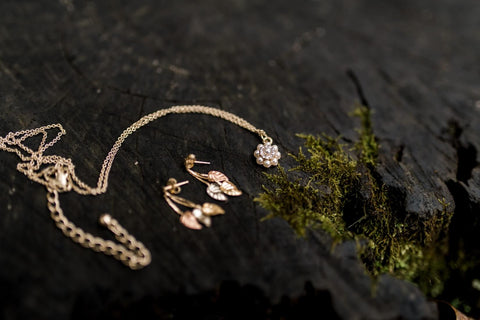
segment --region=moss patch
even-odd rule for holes
[[[361,244],[359,251],[361,259],[372,276],[388,273],[415,283],[428,295],[432,297],[438,296],[442,292],[444,280],[448,277],[445,258],[448,248],[447,237],[448,229],[453,212],[443,198],[439,200],[445,211],[424,220],[394,213],[388,190],[376,177],[375,166],[377,162],[379,147],[374,135],[371,120],[371,111],[367,107],[358,106],[353,113],[361,122],[358,141],[351,146],[342,144],[340,139],[327,136],[298,135],[304,140],[304,147],[300,147],[298,153],[289,155],[297,162],[297,166],[287,171],[280,166],[276,174],[265,174],[272,185],[264,188],[264,192],[255,199],[271,213],[266,218],[280,217],[286,220],[299,235],[304,236],[308,228],[320,228],[328,233],[336,243],[348,240],[355,240]]]

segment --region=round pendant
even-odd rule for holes
[[[254,155],[256,159],[257,164],[262,165],[267,168],[278,165],[278,161],[281,157],[281,153],[278,150],[278,149],[277,145],[271,145],[273,144],[266,142],[268,143],[260,144],[258,145],[256,150],[254,151]]]

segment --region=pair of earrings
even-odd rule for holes
[[[221,207],[215,204],[206,202],[200,205],[177,195],[181,192],[181,186],[189,183],[189,181],[177,182],[175,178],[170,178],[163,190],[165,199],[168,204],[174,211],[180,215],[180,222],[187,227],[191,229],[198,230],[202,229],[202,224],[207,227],[211,227],[211,216],[224,214],[225,212]],[[192,170],[195,164],[210,164],[210,162],[201,161],[197,161],[195,155],[191,154],[185,159],[185,168],[190,174],[198,180],[207,185],[206,193],[215,200],[226,201],[228,196],[240,196],[242,193],[229,179],[226,175],[218,171],[210,171],[207,173],[200,173]],[[192,209],[190,210],[182,211],[176,204]]]

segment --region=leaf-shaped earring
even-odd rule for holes
[[[163,187],[164,197],[169,206],[177,213],[180,215],[180,222],[187,227],[191,229],[198,230],[202,229],[202,224],[208,227],[211,227],[211,216],[223,214],[226,212],[219,206],[212,203],[205,203],[200,205],[176,195],[181,192],[180,186],[187,184],[190,181],[186,181],[178,183],[175,179],[171,178],[167,181],[167,186]],[[177,205],[178,204],[187,207],[193,210],[182,211]]]
[[[197,161],[194,154],[190,154],[185,160],[185,167],[188,172],[194,177],[208,186],[206,191],[209,196],[216,200],[223,201],[227,201],[227,195],[232,196],[240,196],[242,193],[229,179],[226,175],[221,172],[217,171],[209,171],[208,174],[204,173],[200,173],[192,170],[195,163],[200,164],[209,164],[211,162]]]

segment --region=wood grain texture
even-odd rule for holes
[[[356,140],[355,120],[348,116],[357,100],[373,109],[374,130],[381,144],[379,173],[383,182],[398,193],[398,207],[408,214],[422,216],[438,215],[442,209],[438,199],[458,204],[468,202],[473,215],[480,201],[480,156],[477,152],[480,146],[480,75],[477,65],[480,58],[480,8],[474,0],[450,1],[295,1],[113,1],[83,2],[67,1],[3,1],[0,5],[0,134],[61,122],[69,134],[50,151],[73,159],[79,176],[94,185],[102,162],[118,134],[139,117],[160,108],[176,104],[205,104],[231,111],[267,131],[284,154],[297,149],[300,142],[295,132],[341,134],[347,140]],[[171,306],[195,309],[201,316],[217,309],[199,310],[194,304],[226,282],[218,296],[223,299],[250,296],[266,300],[261,306],[276,304],[282,296],[299,297],[308,281],[319,291],[315,294],[307,284],[308,297],[323,297],[320,310],[334,319],[436,319],[436,308],[411,284],[385,276],[379,280],[375,295],[371,295],[371,282],[356,257],[355,244],[346,242],[331,253],[327,236],[315,231],[306,239],[298,239],[286,223],[278,220],[259,221],[266,214],[252,202],[261,189],[264,169],[256,165],[252,153],[259,141],[255,136],[227,122],[202,115],[169,115],[142,129],[126,141],[113,166],[108,193],[97,197],[82,197],[71,193],[61,196],[66,215],[79,226],[103,237],[111,236],[96,223],[101,213],[109,212],[152,251],[152,265],[134,273],[112,259],[84,249],[63,237],[48,216],[44,189],[15,172],[16,157],[0,153],[0,319],[97,318],[122,317],[143,309],[152,317],[175,313]],[[225,204],[226,215],[216,218],[213,227],[199,231],[185,229],[162,199],[162,186],[171,177],[188,180],[182,161],[190,152],[212,163],[211,169],[225,172],[245,194]],[[252,301],[239,298],[239,304],[230,301],[223,312],[232,318],[254,310]],[[183,188],[182,196],[200,202],[209,201],[202,184],[193,181]],[[285,167],[292,163],[283,157]]]

